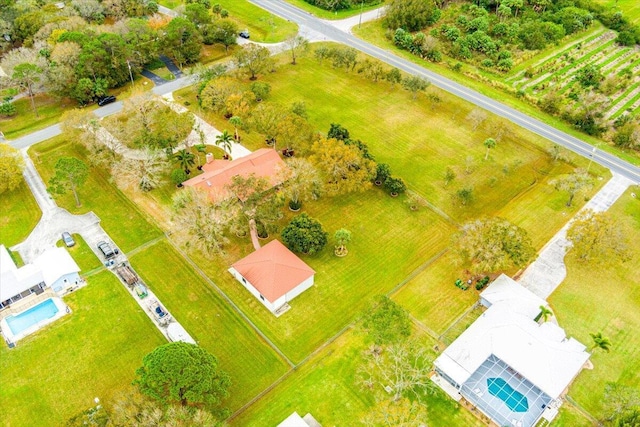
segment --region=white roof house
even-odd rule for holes
[[[321,427],[321,425],[316,421],[312,415],[308,413],[302,418],[297,412],[293,412],[292,414],[280,423],[277,427]]]
[[[500,425],[529,426],[534,424],[548,406],[560,396],[582,369],[590,356],[584,345],[572,338],[567,338],[563,329],[551,322],[539,324],[533,320],[547,303],[506,276],[501,276],[481,294],[481,301],[490,307],[442,353],[434,362],[437,372],[461,392],[463,396],[474,403]],[[507,392],[498,390],[502,386]]]
[[[70,274],[77,274],[80,269],[65,248],[53,248],[46,251],[37,258],[32,263],[19,268],[14,263],[4,245],[0,245],[0,302],[5,301],[26,291],[34,287],[42,284],[48,287],[52,287],[60,278]]]

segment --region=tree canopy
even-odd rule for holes
[[[463,224],[460,230],[452,239],[452,249],[458,256],[459,261],[470,268],[475,273],[488,273],[512,267],[524,267],[535,255],[535,251],[525,230],[501,218],[485,218],[471,221]]]
[[[391,344],[401,342],[410,336],[411,332],[411,321],[409,317],[409,313],[401,306],[386,296],[378,296],[371,307],[365,314],[363,323],[363,327],[368,331],[368,336],[376,345]]]
[[[0,194],[17,188],[23,180],[22,171],[24,168],[24,162],[19,152],[8,144],[2,143],[0,146]]]
[[[313,153],[309,159],[318,169],[322,175],[325,182],[325,189],[328,195],[337,195],[365,191],[371,187],[371,181],[376,177],[376,163],[372,160],[366,158],[361,150],[355,145],[348,145],[341,141],[331,138],[320,138],[312,146]]]
[[[295,252],[299,252],[312,255],[322,251],[328,240],[328,233],[324,231],[320,222],[313,218],[309,217],[305,212],[293,218],[287,226],[283,229],[281,234],[284,244],[291,250]]]
[[[597,213],[591,210],[586,210],[579,213],[572,222],[567,232],[567,238],[572,244],[572,250],[580,261],[597,260],[603,262],[607,262],[613,258],[617,259],[626,260],[630,257],[628,242],[628,234],[621,225],[617,222],[606,212]]]
[[[49,186],[48,191],[57,194],[65,194],[68,190],[72,191],[76,202],[76,206],[80,206],[80,201],[77,191],[86,181],[89,175],[89,169],[85,163],[74,157],[60,157],[55,165],[55,175],[49,181]]]
[[[158,347],[144,357],[142,366],[136,370],[136,378],[134,382],[139,388],[140,392],[164,404],[179,404],[183,406],[211,406],[219,404],[222,399],[228,395],[227,390],[231,383],[228,374],[220,369],[216,357],[197,345],[181,342],[172,342]]]

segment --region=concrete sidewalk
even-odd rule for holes
[[[552,292],[562,283],[566,276],[566,268],[564,260],[567,250],[571,244],[566,238],[567,229],[571,226],[572,219],[549,241],[539,254],[538,258],[525,270],[518,280],[519,283],[543,299],[547,299]],[[602,212],[608,210],[633,182],[629,179],[615,173],[613,177],[579,212],[590,209],[596,212]]]

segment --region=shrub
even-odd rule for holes
[[[15,115],[17,110],[14,104],[8,101],[4,101],[0,106],[0,115],[7,117],[9,117]]]
[[[406,185],[401,178],[390,177],[385,180],[384,184],[386,189],[393,195],[402,193],[406,191]]]
[[[376,169],[376,176],[374,180],[374,181],[378,182],[385,183],[388,178],[390,178],[391,174],[390,166],[388,164],[384,163],[378,163]]]
[[[176,169],[171,172],[171,179],[173,183],[180,187],[181,187],[183,182],[187,179],[187,175],[185,171],[181,169]]]

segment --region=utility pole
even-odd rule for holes
[[[362,19],[363,12],[364,0],[362,0],[361,3],[360,14],[358,28],[360,28],[361,27]]]
[[[130,76],[132,87],[134,86],[134,79],[133,79],[131,67],[130,62],[129,60],[126,60],[128,67],[128,69]]]

